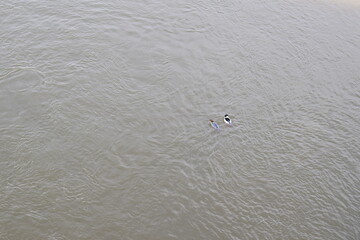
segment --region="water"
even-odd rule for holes
[[[360,239],[360,69],[360,5],[355,1],[212,1],[96,1],[92,0],[70,1],[5,1],[0,3],[0,170],[0,240],[17,239],[140,239]],[[222,120],[224,113],[232,116],[233,128],[226,127]],[[213,130],[207,122],[213,118],[221,127],[220,131]]]

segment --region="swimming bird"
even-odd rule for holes
[[[227,125],[232,126],[232,124],[231,120],[228,115],[229,114],[225,114],[224,117],[224,121]]]
[[[217,123],[210,119],[209,122],[210,120],[210,124],[213,128],[217,129],[221,129],[220,128]]]

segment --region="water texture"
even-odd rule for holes
[[[199,239],[293,239],[360,240],[360,5],[353,1],[291,1],[277,0],[234,1],[118,1],[110,0],[14,1],[5,0],[0,3],[0,240],[41,239],[55,240],[66,239],[122,239],[126,240]],[[227,127],[223,122],[224,113],[232,117],[233,127]],[[220,124],[220,131],[210,128],[209,118]]]

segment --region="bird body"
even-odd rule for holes
[[[220,129],[219,125],[217,123],[210,119],[209,122],[210,120],[210,125],[215,129]]]
[[[232,124],[231,120],[228,115],[229,114],[225,114],[224,118],[224,122],[229,126],[232,126]]]

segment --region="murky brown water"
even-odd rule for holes
[[[109,0],[15,1],[5,0],[0,3],[0,240],[45,239],[122,239],[126,240],[199,239],[322,239],[327,240],[360,239],[360,5],[353,1],[228,1],[119,1]],[[233,117],[233,128],[225,127],[221,117],[226,113]],[[221,126],[220,132],[210,128],[208,121],[211,117]]]

